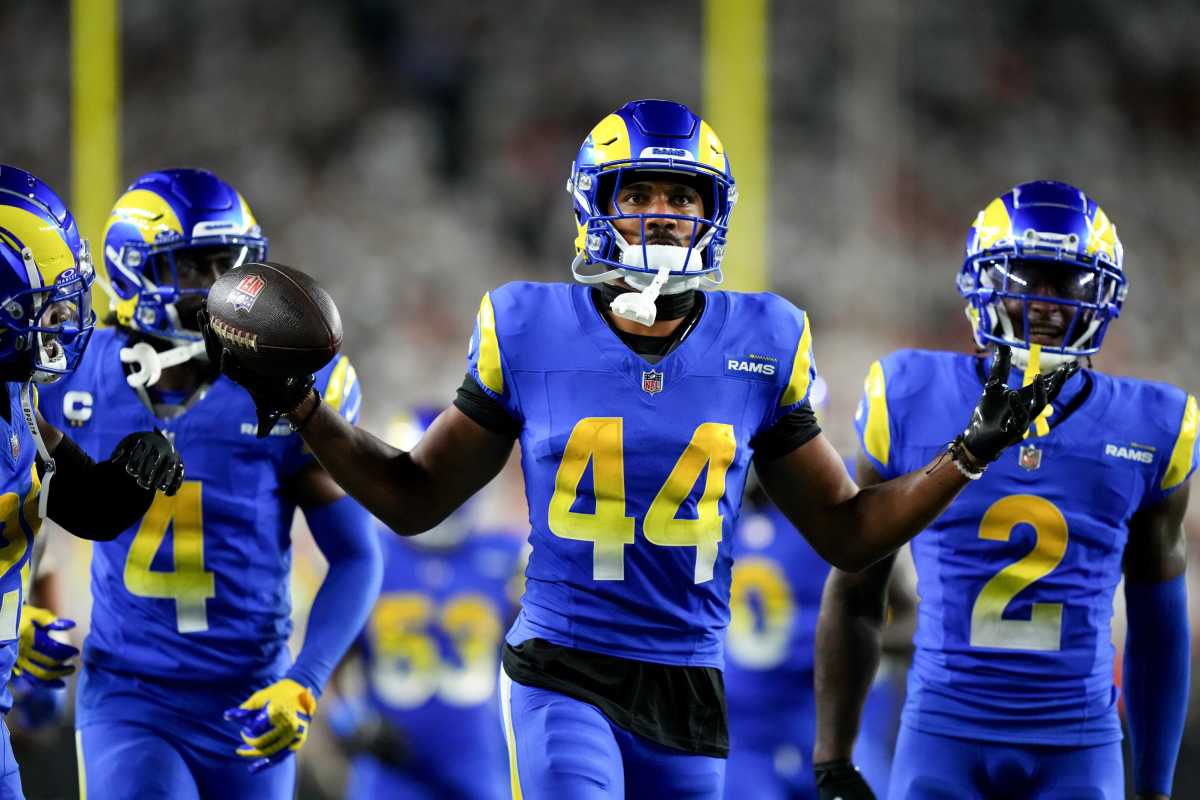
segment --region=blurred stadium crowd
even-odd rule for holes
[[[662,96],[690,104],[702,112],[700,3],[691,1],[582,3],[426,3],[353,0],[337,3],[218,0],[189,4],[128,0],[122,3],[124,177],[162,166],[205,166],[240,186],[270,238],[272,258],[312,272],[330,288],[345,315],[346,345],[364,384],[367,427],[381,428],[393,412],[414,403],[447,403],[460,380],[473,310],[484,290],[510,279],[567,280],[574,228],[563,186],[573,154],[597,116],[633,97]],[[1080,185],[1102,203],[1124,240],[1131,293],[1096,365],[1110,372],[1169,381],[1193,391],[1200,385],[1200,329],[1188,324],[1200,302],[1192,238],[1200,190],[1195,148],[1200,136],[1200,6],[1181,0],[1140,5],[1098,0],[1087,7],[1025,0],[983,6],[922,2],[796,0],[771,9],[770,286],[811,312],[819,368],[830,385],[832,413],[824,425],[837,446],[852,447],[851,417],[866,366],[885,352],[906,345],[963,350],[971,345],[954,282],[967,226],[982,204],[1014,183],[1047,176]],[[56,186],[69,187],[67,3],[0,4],[0,91],[7,105],[0,135],[2,161],[25,166]],[[1179,764],[1178,797],[1200,794],[1200,707],[1195,707]],[[487,506],[508,521],[521,518],[519,493],[510,486]]]

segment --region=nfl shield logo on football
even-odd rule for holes
[[[1019,465],[1024,469],[1028,471],[1032,471],[1036,470],[1040,467],[1042,459],[1042,450],[1034,445],[1030,444],[1021,446],[1019,452]]]
[[[642,389],[648,394],[653,395],[662,391],[664,375],[662,371],[654,370],[642,372]]]
[[[249,312],[266,284],[265,280],[259,275],[250,274],[244,277],[229,294],[227,300],[238,310]]]

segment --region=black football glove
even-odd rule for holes
[[[221,341],[212,328],[206,311],[202,310],[197,315],[206,350],[210,362],[218,367],[221,373],[247,390],[255,404],[258,425],[256,438],[266,438],[281,416],[295,410],[313,390],[315,378],[312,374],[288,376],[275,376],[263,374],[247,368]]]
[[[161,491],[172,497],[178,490],[184,478],[184,466],[180,457],[170,441],[160,431],[142,431],[130,434],[121,440],[107,460],[118,467],[123,466],[126,473],[135,479],[142,489]]]
[[[1078,362],[1074,362],[1058,367],[1049,375],[1038,374],[1029,385],[1014,390],[1006,384],[1011,362],[1011,348],[1002,345],[997,348],[992,368],[981,397],[961,438],[961,443],[973,458],[984,464],[994,462],[1005,448],[1020,441],[1031,424],[1058,395],[1065,383],[1079,368]]]
[[[876,797],[861,774],[851,761],[843,759],[816,763],[813,767],[819,800],[876,800]]]

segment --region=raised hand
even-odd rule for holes
[[[228,378],[246,389],[254,401],[258,425],[256,434],[257,438],[266,438],[281,416],[294,410],[312,393],[315,379],[312,374],[285,376],[266,375],[249,369],[224,345],[212,329],[207,312],[201,310],[198,316],[208,358]]]
[[[1002,345],[997,348],[991,371],[980,399],[959,441],[966,450],[969,458],[981,465],[993,462],[1005,448],[1021,440],[1029,426],[1058,395],[1066,381],[1079,369],[1078,362],[1073,362],[1059,367],[1049,375],[1038,374],[1029,385],[1015,390],[1006,384],[1011,364],[1011,348]]]

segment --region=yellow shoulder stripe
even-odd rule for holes
[[[1168,490],[1177,486],[1187,478],[1192,466],[1194,449],[1200,421],[1200,410],[1197,405],[1197,400],[1193,395],[1189,395],[1187,400],[1178,435],[1172,453],[1168,468],[1161,485],[1162,490]]]
[[[341,355],[332,371],[322,400],[335,411],[341,412],[341,406],[352,383],[347,383],[348,373],[353,373],[348,357]]]
[[[890,454],[890,425],[886,394],[885,376],[880,361],[876,360],[870,367],[864,385],[868,415],[863,438],[865,448],[868,454],[882,464],[887,465]]]
[[[809,317],[805,313],[803,331],[796,348],[789,383],[783,394],[780,405],[786,406],[801,402],[807,394],[811,380],[812,351],[811,322]]]
[[[489,293],[485,293],[482,299],[477,317],[477,325],[479,332],[479,352],[477,365],[479,377],[485,387],[498,394],[502,394],[504,389],[503,375],[494,312]]]

